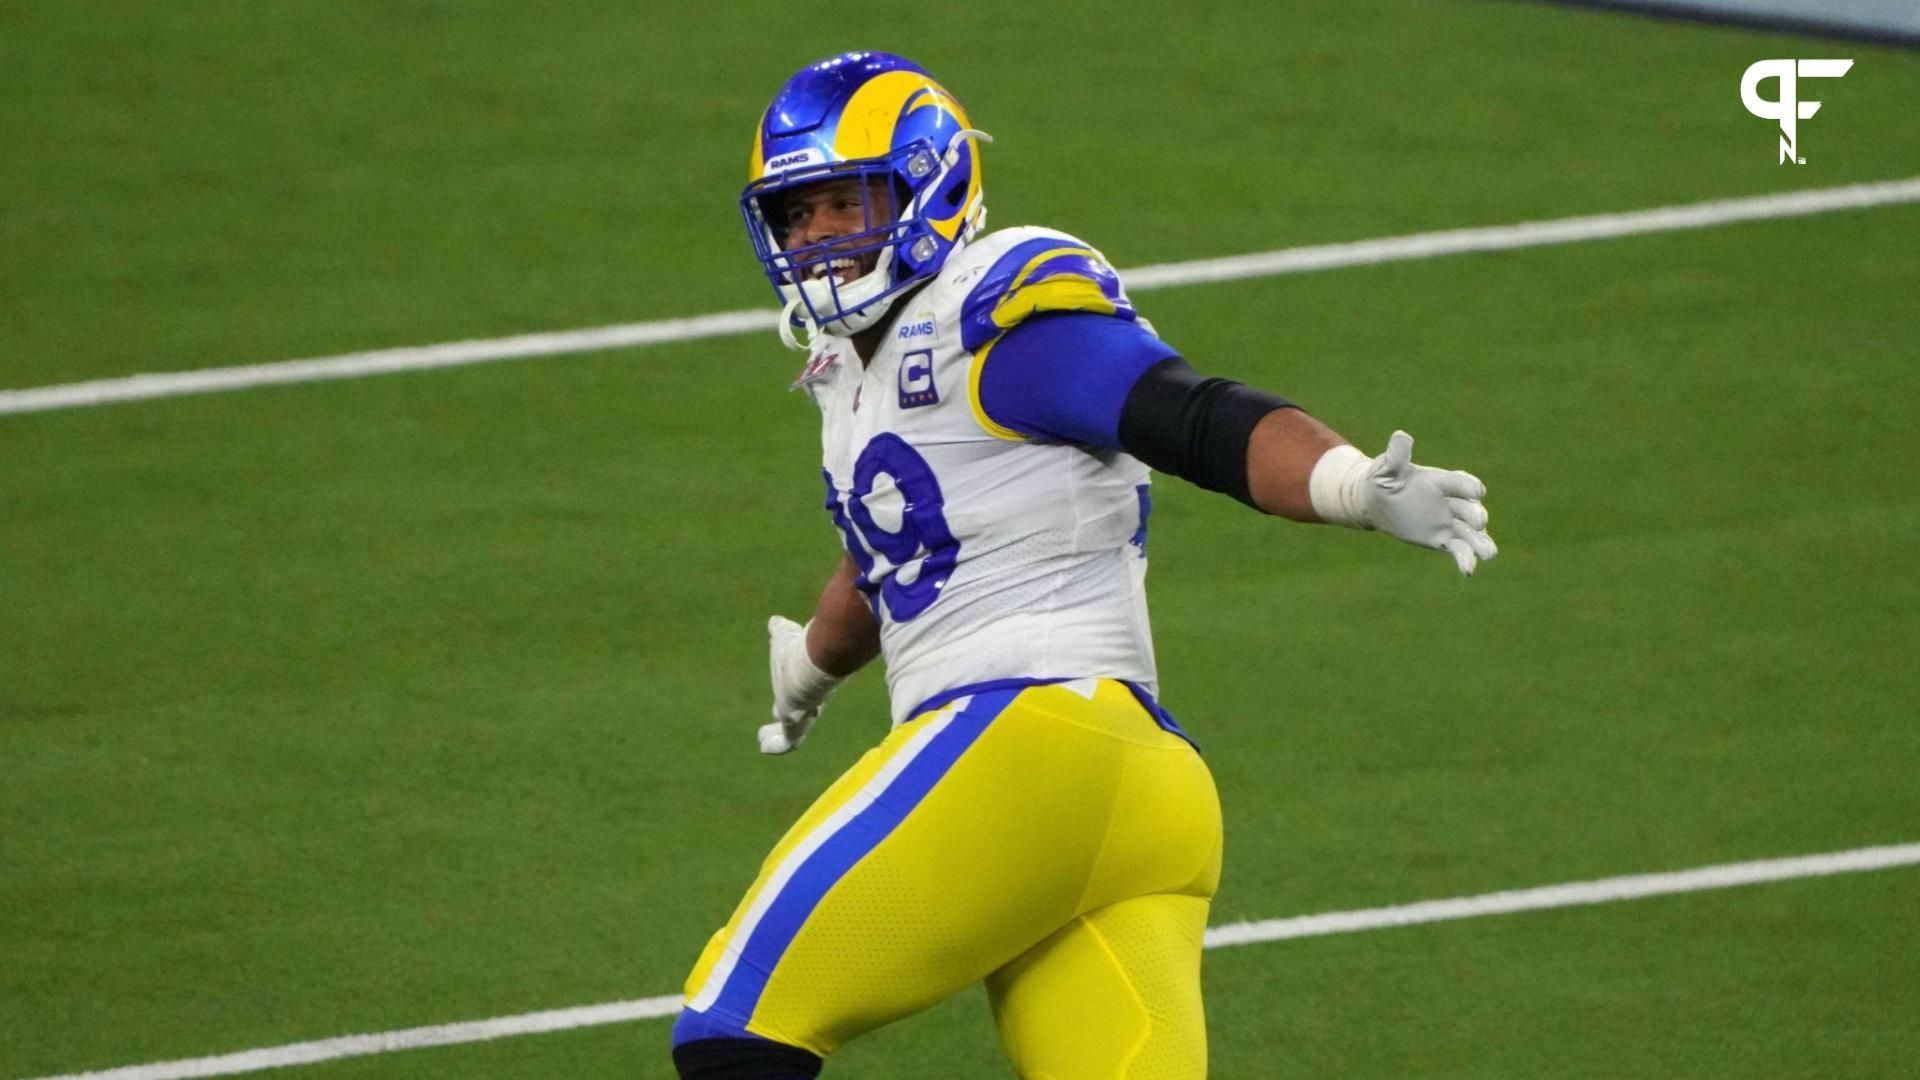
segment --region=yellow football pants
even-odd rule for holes
[[[721,1035],[761,1036],[827,1056],[848,1040],[985,980],[1004,1045],[1020,1076],[1035,1080],[1189,1080],[1205,1076],[1206,1050],[1200,986],[1200,945],[1221,862],[1220,811],[1211,775],[1192,745],[1161,726],[1123,683],[1087,680],[1076,683],[982,689],[902,724],[833,784],[777,844],[727,925],[712,938],[689,978],[675,1042]]]

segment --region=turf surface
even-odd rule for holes
[[[837,548],[818,506],[815,424],[771,336],[0,419],[0,1076],[23,1077],[670,992],[784,825],[884,727],[879,678],[850,683],[802,754],[777,761],[754,754],[767,612],[804,613]],[[1502,3],[1210,4],[1136,20],[1095,5],[974,5],[968,35],[906,35],[882,5],[742,9],[732,20],[606,3],[539,11],[413,2],[349,8],[320,3],[12,4],[0,9],[0,385],[12,387],[765,305],[733,209],[751,119],[788,69],[859,42],[912,53],[958,91],[987,131],[994,221],[1070,228],[1124,265],[1919,174],[1920,55]],[[1920,383],[1920,207],[1140,294],[1140,307],[1199,365],[1286,391],[1370,448],[1405,426],[1425,459],[1485,476],[1502,557],[1466,583],[1438,556],[1347,533],[1280,526],[1173,481],[1156,492],[1153,600],[1166,700],[1206,747],[1227,805],[1229,860],[1216,923],[1920,838],[1920,678],[1912,659],[1920,503],[1902,473],[1920,447],[1904,416]],[[1900,1076],[1920,1052],[1920,873],[1904,871],[1209,953],[1215,1076]],[[662,1075],[659,1021],[311,1066],[313,1076]],[[973,994],[849,1048],[832,1076],[1005,1075],[981,1001]],[[1754,58],[1855,56],[1802,134],[1809,166],[1776,167],[1771,128],[1738,107],[1738,73]]]

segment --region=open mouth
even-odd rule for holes
[[[841,284],[849,284],[864,273],[862,266],[863,260],[853,256],[841,256],[813,265],[808,272],[808,280],[822,280],[830,274]]]
[[[816,280],[824,278],[830,274],[844,284],[854,279],[858,272],[858,261],[851,257],[839,257],[817,264],[811,268],[810,278]]]

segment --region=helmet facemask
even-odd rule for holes
[[[936,149],[928,139],[915,139],[883,157],[809,165],[774,174],[748,185],[741,198],[742,212],[764,270],[785,304],[781,325],[782,340],[797,348],[806,348],[794,332],[852,335],[877,324],[905,291],[936,274],[948,255],[971,238],[984,222],[984,207],[978,203],[956,228],[953,220],[965,207],[974,150],[968,139],[988,137],[968,128],[954,134],[947,147]],[[786,200],[815,185],[840,180],[854,180],[863,205],[863,226],[856,232],[791,249],[787,248]],[[834,264],[851,259],[860,274],[843,282]],[[951,240],[934,223],[948,224]]]

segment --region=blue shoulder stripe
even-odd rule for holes
[[[1118,275],[1092,249],[1068,238],[1045,237],[1021,242],[999,258],[965,298],[961,308],[962,345],[970,352],[977,351],[1033,313],[1045,311],[1089,311],[1134,320],[1137,314],[1122,294]]]

